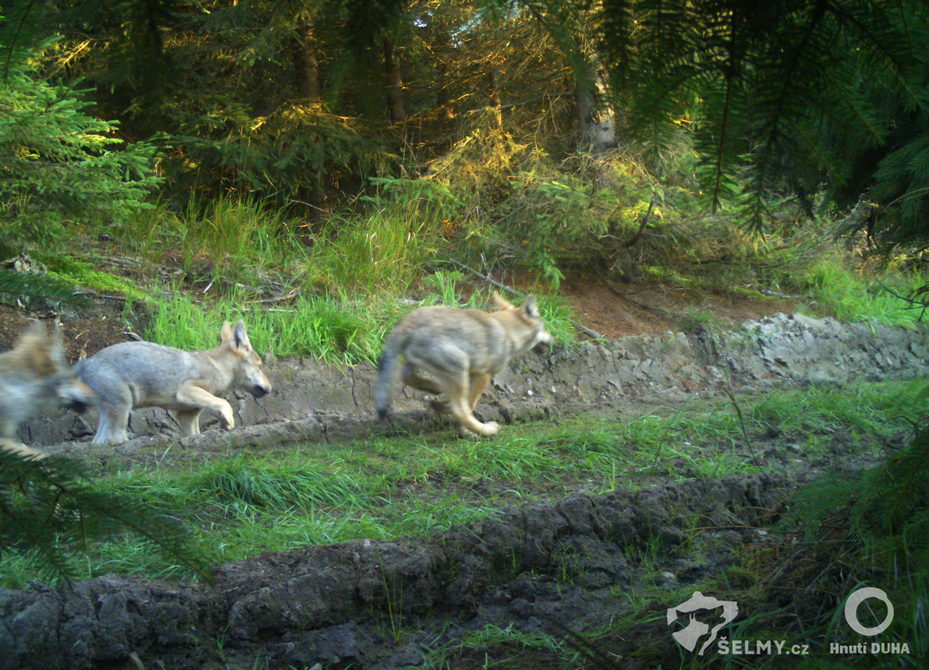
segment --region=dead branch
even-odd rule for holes
[[[454,259],[448,259],[451,263],[491,284],[499,289],[507,291],[522,298],[527,298],[526,293],[502,283],[485,274],[478,271]],[[572,325],[580,332],[594,339],[604,339],[603,335],[583,325],[576,321],[572,320]]]

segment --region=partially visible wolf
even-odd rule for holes
[[[23,446],[16,441],[15,436],[19,424],[45,405],[56,401],[82,412],[94,399],[93,392],[78,377],[66,361],[60,328],[57,324],[50,335],[40,321],[34,321],[30,327],[20,336],[13,349],[0,354],[0,446],[5,449],[38,457],[43,456],[42,452]]]
[[[233,389],[248,391],[257,398],[271,392],[272,385],[263,371],[261,357],[252,349],[243,321],[238,321],[233,329],[227,321],[222,326],[219,346],[209,350],[189,352],[145,341],[127,342],[111,345],[74,366],[80,377],[96,394],[100,415],[98,429],[92,441],[96,444],[108,442],[115,444],[128,440],[128,421],[131,409],[141,407],[161,407],[172,411],[184,436],[200,434],[199,419],[202,409],[213,410],[221,415],[228,430],[235,426],[232,406],[220,396]]]
[[[551,344],[554,340],[542,321],[534,298],[530,297],[519,309],[494,292],[493,301],[499,310],[490,313],[479,310],[437,306],[421,307],[407,314],[394,328],[387,339],[375,388],[375,404],[379,417],[384,421],[389,410],[393,386],[399,371],[399,357],[405,358],[401,377],[405,384],[429,393],[447,395],[450,410],[461,428],[478,435],[491,436],[498,432],[500,426],[495,422],[480,423],[474,416],[473,411],[493,376],[505,367],[512,357],[525,353],[540,343]]]

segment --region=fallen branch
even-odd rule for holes
[[[483,273],[480,272],[454,259],[450,259],[448,261],[464,270],[465,270],[498,288],[514,294],[522,298],[526,298],[527,294],[524,292],[504,284]]]
[[[529,295],[524,292],[502,283],[485,274],[478,271],[454,259],[448,259],[451,263],[468,272],[480,278],[498,288],[509,292],[522,298],[526,298]],[[585,335],[594,339],[605,339],[603,335],[585,326],[577,321],[572,320],[572,325],[580,332]]]
[[[905,302],[909,303],[913,306],[906,309],[921,309],[917,322],[921,322],[927,308],[929,308],[929,303],[919,300],[901,295],[892,289],[882,283],[881,282],[881,287],[886,291],[895,297]],[[924,288],[916,292],[924,292],[925,286]]]
[[[629,248],[635,245],[641,237],[648,223],[654,204],[654,198],[651,198],[649,204],[647,211],[645,215],[641,220],[640,225],[636,233],[631,239],[622,244],[622,248]]]

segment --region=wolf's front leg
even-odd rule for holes
[[[179,403],[214,411],[220,414],[224,420],[226,429],[231,429],[235,426],[235,422],[232,407],[226,400],[213,395],[204,389],[200,387],[190,384],[185,384],[180,387],[176,393],[176,398]]]
[[[184,437],[200,434],[200,426],[199,422],[201,411],[200,409],[194,409],[192,410],[175,410],[174,415],[180,427],[181,432]]]

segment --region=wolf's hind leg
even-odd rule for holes
[[[471,375],[470,382],[470,406],[472,411],[475,409],[482,395],[490,383],[491,379],[491,375],[486,373],[477,373]]]
[[[403,383],[418,390],[437,395],[441,393],[441,389],[437,383],[432,379],[423,375],[417,367],[410,363],[406,363],[403,368],[402,377]]]
[[[497,434],[500,426],[495,422],[482,423],[474,417],[470,402],[470,386],[467,373],[463,372],[461,375],[447,380],[447,390],[450,400],[451,411],[461,426],[480,436],[492,436]]]
[[[200,408],[191,410],[175,410],[174,415],[179,424],[182,435],[186,437],[200,434],[200,425],[199,421],[201,412]]]
[[[107,443],[118,444],[128,440],[128,423],[130,410],[128,405],[116,405],[108,403],[101,403],[98,430],[92,441],[93,444],[102,444]]]

